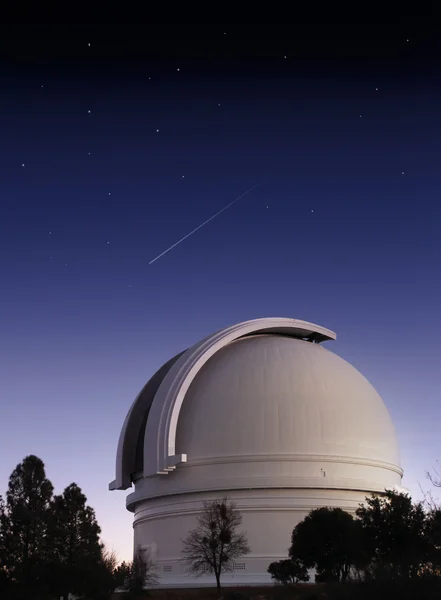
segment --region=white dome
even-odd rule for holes
[[[281,455],[287,458],[305,457],[309,455],[378,461],[395,465],[399,464],[398,447],[392,422],[384,403],[373,387],[354,367],[322,346],[298,339],[274,334],[261,334],[237,340],[218,351],[201,369],[188,390],[178,421],[176,448],[178,453],[186,453],[188,465],[194,461],[238,457],[244,461]]]
[[[134,482],[135,490],[127,497],[127,508],[135,513],[135,545],[146,545],[166,573],[164,585],[195,585],[180,562],[181,541],[195,524],[204,500],[230,495],[242,512],[252,552],[240,563],[239,572],[229,576],[229,583],[262,583],[268,580],[268,563],[285,557],[292,529],[311,509],[323,506],[339,506],[353,512],[369,493],[400,487],[402,473],[395,430],[386,406],[371,384],[351,365],[318,344],[336,338],[333,332],[313,324],[287,318],[269,318],[250,321],[227,328],[208,337],[170,360],[149,380],[133,404],[125,420],[118,445],[115,480],[109,489],[128,489]]]

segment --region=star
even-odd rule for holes
[[[51,259],[52,259],[52,256],[48,257]]]
[[[180,70],[180,68],[177,68],[178,73]]]
[[[106,241],[106,244],[109,245],[110,243],[110,241]]]
[[[91,45],[90,41],[88,44],[88,47],[92,46]]]
[[[48,232],[50,236],[52,233],[51,231]]]
[[[360,114],[359,117],[362,118],[362,114]]]
[[[41,89],[42,88],[45,86],[41,85]]]
[[[268,209],[269,207],[267,204],[266,208]]]
[[[66,267],[69,265],[65,264],[65,268]]]
[[[181,175],[181,178],[185,178],[185,175]]]
[[[284,59],[287,59],[287,57],[288,56],[284,55]]]
[[[216,105],[219,107],[222,105],[219,103]]]
[[[111,192],[109,192],[108,194],[110,197],[111,193]]]
[[[23,164],[20,166],[25,167],[25,163],[21,163]]]
[[[314,209],[311,209],[311,213],[314,213]]]
[[[410,38],[409,40],[407,37],[406,42],[410,42]]]
[[[88,152],[88,156],[89,155],[92,153]]]
[[[158,134],[160,130],[158,129],[156,129],[156,131]]]
[[[374,89],[377,91],[380,89],[377,87]]]
[[[404,171],[402,171],[401,174],[404,175]]]
[[[88,114],[91,114],[91,110],[88,110]]]

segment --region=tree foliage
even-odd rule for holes
[[[158,583],[158,578],[156,572],[155,566],[147,550],[139,546],[138,546],[134,554],[133,561],[128,566],[128,577],[123,584],[125,588],[133,592],[138,593],[147,588],[155,587]]]
[[[68,593],[87,594],[90,599],[106,598],[114,588],[114,573],[116,565],[116,557],[105,550],[99,539],[100,530],[93,509],[86,504],[86,498],[76,484],[69,485],[60,496],[53,496],[53,486],[46,476],[43,461],[34,455],[26,457],[11,473],[5,503],[0,496],[0,598],[12,598],[40,600],[63,596],[67,597]]]
[[[129,583],[132,570],[131,567],[131,563],[126,563],[124,560],[120,565],[116,566],[113,572],[113,581],[116,588],[125,588],[129,587]]]
[[[289,553],[291,558],[300,560],[306,568],[316,568],[316,581],[346,581],[351,574],[357,573],[362,580],[389,581],[408,581],[421,578],[422,575],[441,576],[441,510],[433,507],[426,511],[421,503],[413,503],[409,495],[387,490],[384,494],[371,495],[356,511],[356,519],[341,509],[337,508],[322,508],[311,511],[307,517],[295,527],[292,536],[292,543]]]
[[[307,568],[316,568],[316,580],[327,581],[345,581],[348,577],[352,567],[361,562],[360,533],[358,525],[350,514],[339,508],[325,508],[314,509],[293,530],[289,555],[294,560],[298,560]]]
[[[89,579],[87,595],[94,600],[109,600],[110,594],[114,591],[117,586],[116,579],[117,581],[116,572],[118,562],[117,557],[115,552],[105,547],[104,544],[100,544],[101,550],[101,556],[97,563],[92,563],[92,567],[89,573]]]
[[[365,503],[357,509],[356,513],[363,531],[365,548],[369,559],[368,575],[386,579],[410,579],[419,576],[430,557],[430,542],[429,531],[435,536],[438,522],[433,515],[432,522],[420,503],[413,503],[409,495],[388,490],[384,495],[367,498]]]
[[[52,550],[51,555],[52,562],[57,565],[56,577],[52,579],[53,586],[60,595],[67,598],[68,593],[82,594],[88,591],[88,582],[94,582],[91,574],[101,568],[104,563],[103,550],[99,539],[100,529],[96,520],[94,510],[86,504],[87,500],[77,484],[72,483],[64,490],[63,494],[54,497],[51,504],[50,517],[51,528],[50,532]]]
[[[285,585],[290,584],[294,584],[300,582],[307,582],[310,578],[307,569],[299,559],[284,559],[279,561],[273,562],[268,567],[268,572],[274,580]]]
[[[222,573],[233,570],[233,563],[250,552],[246,535],[238,530],[242,522],[242,515],[237,509],[236,504],[227,498],[205,502],[202,514],[197,519],[197,527],[189,532],[188,536],[183,542],[183,559],[189,567],[189,571],[197,576],[206,573],[214,574],[217,588],[220,589],[220,578]]]
[[[428,568],[431,573],[440,576],[441,574],[441,508],[433,508],[427,513],[426,530],[426,535],[429,547],[429,553],[428,560],[429,564]]]
[[[45,566],[47,555],[49,550],[48,527],[48,513],[54,487],[46,477],[43,461],[35,456],[29,455],[14,470],[10,476],[6,499],[6,509],[3,519],[3,532],[6,560],[6,569],[11,579],[16,582],[20,582],[20,586],[24,591],[31,590],[38,593],[46,587]]]
[[[6,541],[6,522],[7,524],[6,515],[6,510],[5,503],[2,496],[0,494],[0,594],[2,594],[6,588],[8,583],[7,566]]]

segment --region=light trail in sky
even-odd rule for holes
[[[150,265],[166,254],[200,229],[210,222],[237,202],[242,198],[247,195],[256,188],[260,184],[256,184],[248,189],[209,218],[195,228],[164,251],[150,261],[149,264]]]

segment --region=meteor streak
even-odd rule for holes
[[[192,235],[197,231],[214,219],[219,215],[252,191],[260,184],[256,184],[244,192],[209,218],[199,225],[194,229],[176,242],[164,251],[149,262],[149,266],[155,262],[170,251]]]

